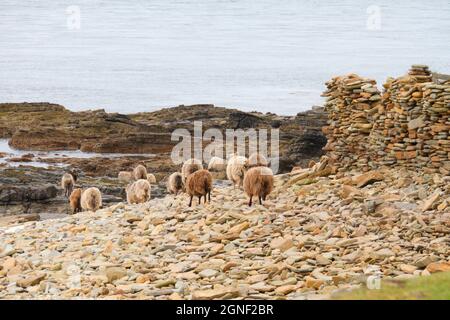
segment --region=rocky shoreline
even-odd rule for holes
[[[9,212],[7,220],[14,216],[18,219],[0,223],[0,299],[317,299],[338,297],[342,292],[365,286],[375,278],[402,284],[409,279],[439,272],[450,272],[450,134],[450,81],[434,79],[426,66],[414,65],[407,76],[388,80],[383,93],[378,90],[374,81],[354,74],[334,78],[327,83],[325,112],[320,108],[289,117],[253,112],[249,113],[207,105],[185,106],[131,115],[108,114],[103,111],[73,113],[56,105],[0,105],[0,124],[4,125],[2,134],[14,147],[51,149],[62,148],[93,152],[108,153],[117,150],[138,155],[81,158],[69,157],[54,157],[49,168],[13,167],[4,164],[0,171],[0,201]],[[174,129],[190,127],[195,120],[203,120],[203,129],[280,128],[280,174],[275,175],[275,188],[262,205],[248,206],[248,199],[240,188],[234,188],[219,174],[215,174],[211,202],[188,207],[188,195],[166,195],[163,190],[165,177],[180,168],[170,162],[168,150],[174,147],[169,135]],[[57,186],[62,172],[68,168],[77,168],[80,173],[78,183],[84,187],[95,185],[101,188],[106,200],[103,209],[67,216],[56,208],[59,201],[63,201]],[[117,172],[128,171],[139,162],[144,162],[157,179],[150,201],[136,205],[124,204],[123,184],[117,179]],[[31,221],[38,210],[46,207],[65,216],[59,220]],[[23,164],[36,159],[36,154],[27,154],[12,160]],[[19,121],[23,122],[23,129],[13,130]]]
[[[294,165],[305,165],[312,159],[317,160],[323,153],[322,148],[327,142],[320,129],[326,124],[327,117],[322,108],[315,108],[306,112],[302,112],[295,116],[279,116],[274,114],[250,113],[207,105],[182,106],[164,109],[153,112],[126,115],[106,112],[102,110],[72,112],[59,105],[44,103],[24,103],[16,104],[0,104],[0,138],[7,139],[12,148],[28,151],[20,156],[11,157],[0,163],[0,224],[14,223],[15,219],[11,216],[17,215],[17,221],[22,221],[24,213],[30,219],[61,217],[68,212],[67,200],[62,196],[59,179],[66,169],[77,169],[80,174],[79,185],[84,187],[99,186],[104,196],[105,202],[110,204],[125,200],[124,184],[117,179],[118,172],[132,170],[138,162],[143,161],[150,172],[154,174],[158,182],[152,189],[152,197],[161,197],[165,195],[165,182],[169,174],[179,169],[173,164],[170,158],[170,152],[175,144],[170,138],[173,131],[178,128],[193,130],[193,121],[202,121],[203,130],[210,128],[226,129],[273,128],[280,128],[280,172],[289,172]],[[82,157],[58,155],[56,150],[63,151],[96,152],[95,156]],[[56,154],[51,157],[44,157],[40,154],[51,151]],[[46,166],[40,167],[32,166],[37,161]],[[5,160],[8,154],[3,153],[0,157]]]
[[[443,193],[435,194],[436,186],[448,194],[449,178],[436,174],[425,174],[407,170],[382,169],[363,174],[351,171],[343,175],[335,175],[325,159],[312,168],[276,176],[276,187],[263,206],[248,207],[246,198],[241,191],[223,183],[215,183],[211,203],[188,207],[186,194],[175,198],[170,195],[139,205],[118,204],[93,212],[86,212],[60,219],[25,223],[17,226],[0,228],[0,299],[30,298],[35,299],[304,299],[328,298],[345,291],[365,285],[370,275],[401,282],[412,277],[450,270],[449,251],[450,213],[443,204],[448,200]]]

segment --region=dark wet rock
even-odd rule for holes
[[[0,187],[0,203],[8,204],[15,203],[24,202],[45,200],[50,199],[56,197],[58,190],[55,185],[47,184],[35,186],[14,186],[2,184]]]
[[[327,140],[320,131],[310,130],[293,139],[288,151],[288,155],[292,155],[294,162],[300,163],[302,159],[303,160],[315,158],[319,157],[324,154],[322,149],[326,144]]]
[[[263,122],[263,120],[259,117],[258,116],[243,112],[237,111],[238,112],[234,112],[229,115],[229,124],[232,129],[237,129],[256,128],[257,126]]]

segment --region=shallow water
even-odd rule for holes
[[[65,167],[68,164],[58,163],[47,163],[44,159],[65,158],[89,158],[100,157],[104,158],[127,157],[141,157],[143,156],[150,157],[154,155],[150,154],[143,154],[111,153],[105,153],[83,152],[79,150],[72,150],[50,151],[46,152],[42,151],[18,150],[11,147],[8,143],[8,139],[0,139],[0,153],[6,153],[7,157],[0,158],[0,164],[5,163],[12,167],[25,166],[30,166],[46,168],[53,166]],[[33,154],[35,159],[38,158],[44,160],[44,161],[18,162],[8,161],[8,159],[22,156],[29,153]]]
[[[104,0],[64,0],[60,1],[40,0],[1,0],[0,5],[0,102],[45,101],[59,103],[74,110],[98,108],[125,113],[154,110],[160,107],[182,104],[208,103],[250,110],[269,111],[285,114],[294,114],[322,102],[320,95],[324,88],[323,82],[334,75],[356,72],[383,82],[387,76],[403,75],[412,63],[426,63],[434,70],[450,74],[450,4],[448,0],[390,0],[334,1],[302,0],[171,0],[134,1]],[[80,29],[68,29],[67,19],[76,16],[65,12],[73,4],[80,9]],[[375,14],[367,12],[371,5],[377,5],[380,11],[379,27],[367,28],[367,21]]]

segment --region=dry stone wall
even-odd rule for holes
[[[340,171],[355,167],[365,171],[385,165],[395,165],[417,169],[422,168],[428,172],[440,172],[446,175],[450,175],[450,80],[443,81],[433,80],[427,65],[413,65],[407,75],[395,79],[389,78],[383,86],[383,94],[379,91],[374,80],[353,74],[336,77],[326,83],[327,89],[323,94],[327,99],[325,106],[328,116],[328,125],[322,129],[327,138],[328,142],[324,149],[334,161],[340,164]]]

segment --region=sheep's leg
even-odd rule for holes
[[[262,197],[261,196],[257,197],[259,198],[259,204],[262,205]]]
[[[203,196],[199,196],[199,206],[201,203],[201,197]]]
[[[192,204],[193,196],[190,196],[189,208],[190,206],[191,208]]]
[[[208,194],[208,201],[211,202],[211,191],[209,191]]]
[[[249,202],[249,206],[253,205],[252,204],[252,196],[250,196]]]

